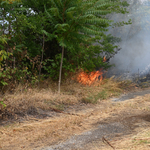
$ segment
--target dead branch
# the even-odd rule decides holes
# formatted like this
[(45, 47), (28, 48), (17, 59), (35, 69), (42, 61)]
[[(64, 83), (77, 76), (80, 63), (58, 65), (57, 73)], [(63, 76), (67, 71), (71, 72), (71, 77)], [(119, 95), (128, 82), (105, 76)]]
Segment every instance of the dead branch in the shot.
[(61, 113), (65, 114), (78, 116), (82, 116), (83, 115), (73, 114), (75, 113), (70, 113), (64, 112), (54, 108), (50, 107), (51, 110), (57, 112), (57, 113)]
[[(113, 150), (115, 150), (115, 148), (111, 145), (110, 142), (103, 137), (102, 138), (103, 143), (105, 143), (105, 144), (107, 143), (111, 148), (113, 148)], [(105, 143), (105, 142), (107, 142)]]

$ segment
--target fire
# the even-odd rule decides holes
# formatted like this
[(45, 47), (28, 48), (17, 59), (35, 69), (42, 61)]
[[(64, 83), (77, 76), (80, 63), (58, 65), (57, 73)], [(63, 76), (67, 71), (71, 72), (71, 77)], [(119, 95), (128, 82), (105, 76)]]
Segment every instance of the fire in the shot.
[[(104, 72), (103, 73), (103, 69), (98, 70), (100, 71), (95, 71), (88, 73), (83, 71), (83, 70), (78, 74), (77, 79), (78, 82), (84, 85), (90, 85), (94, 83), (95, 81), (99, 80), (101, 82), (103, 80), (103, 76), (102, 76)], [(103, 58), (103, 62), (106, 62), (107, 60), (105, 56)]]
[(77, 81), (82, 84), (86, 85), (90, 85), (96, 81), (99, 80), (99, 76), (100, 77), (100, 81), (102, 81), (103, 77), (102, 76), (103, 74), (102, 69), (99, 71), (94, 71), (89, 73), (83, 72), (85, 71), (80, 72), (77, 78)]
[(105, 56), (103, 58), (103, 62), (106, 62), (107, 60)]

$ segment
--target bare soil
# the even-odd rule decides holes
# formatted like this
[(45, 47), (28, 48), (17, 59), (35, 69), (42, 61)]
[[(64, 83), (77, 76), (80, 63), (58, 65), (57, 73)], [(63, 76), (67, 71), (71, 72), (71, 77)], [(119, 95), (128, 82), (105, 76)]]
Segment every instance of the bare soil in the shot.
[[(111, 116), (103, 117), (104, 112), (101, 112), (102, 109), (98, 110), (99, 113), (95, 115), (95, 113), (91, 116), (89, 118), (95, 119), (96, 115), (97, 115), (101, 118), (97, 118), (97, 122), (93, 123), (92, 129), (89, 130), (82, 133), (78, 135), (75, 135), (70, 138), (64, 142), (45, 148), (41, 149), (44, 150), (102, 150), (113, 149), (126, 150), (133, 149), (146, 150), (150, 149), (150, 111), (149, 113), (150, 107), (150, 95), (145, 95), (145, 93), (150, 93), (150, 90), (144, 90), (146, 91), (142, 91), (131, 93), (126, 95), (126, 98), (129, 97), (130, 99), (125, 99), (128, 101), (121, 101), (124, 96), (117, 99), (119, 100), (115, 103), (113, 103), (110, 99), (109, 101), (110, 105), (108, 104), (111, 109), (112, 107), (111, 111), (109, 108), (108, 114)], [(135, 98), (131, 99), (131, 95)], [(102, 114), (102, 117), (100, 117), (100, 114)], [(116, 107), (118, 104), (119, 108)], [(108, 109), (106, 105), (106, 110)], [(93, 112), (97, 111), (95, 109)]]

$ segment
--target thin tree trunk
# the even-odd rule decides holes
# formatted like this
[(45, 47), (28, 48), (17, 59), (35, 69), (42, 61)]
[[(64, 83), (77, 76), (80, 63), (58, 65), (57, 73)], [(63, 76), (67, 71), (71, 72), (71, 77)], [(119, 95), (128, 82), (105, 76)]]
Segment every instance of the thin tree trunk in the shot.
[(45, 42), (45, 37), (43, 33), (43, 41), (42, 52), (42, 56), (40, 64), (39, 73), (39, 81), (40, 79), (41, 74), (42, 64), (44, 52), (44, 48), (45, 44), (44, 46)]
[(64, 47), (62, 47), (62, 54), (60, 68), (59, 76), (58, 89), (58, 93), (60, 93), (60, 89), (61, 79), (62, 69), (63, 59), (64, 51)]
[(13, 67), (15, 70), (15, 56), (14, 59), (14, 63)]

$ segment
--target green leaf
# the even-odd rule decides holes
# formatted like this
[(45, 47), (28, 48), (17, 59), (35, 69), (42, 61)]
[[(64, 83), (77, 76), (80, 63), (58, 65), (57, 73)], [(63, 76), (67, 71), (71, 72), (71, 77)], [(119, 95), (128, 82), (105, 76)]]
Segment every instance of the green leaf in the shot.
[(3, 86), (8, 85), (8, 83), (2, 80), (1, 82)]
[(5, 105), (3, 101), (0, 101), (0, 104), (4, 107), (6, 107), (6, 103)]

